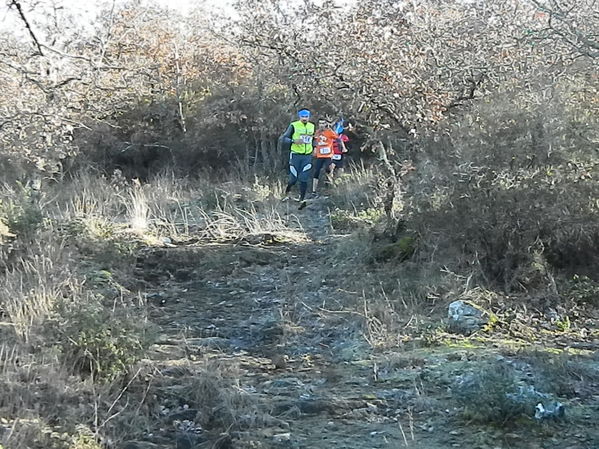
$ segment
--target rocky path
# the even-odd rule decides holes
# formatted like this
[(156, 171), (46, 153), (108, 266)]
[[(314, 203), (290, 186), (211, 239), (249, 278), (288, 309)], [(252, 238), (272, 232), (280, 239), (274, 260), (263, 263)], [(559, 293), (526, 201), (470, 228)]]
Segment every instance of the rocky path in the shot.
[[(250, 245), (242, 243), (213, 244), (152, 250), (138, 260), (138, 276), (146, 287), (151, 320), (157, 325), (159, 336), (148, 362), (154, 369), (154, 401), (148, 410), (147, 430), (138, 441), (129, 443), (125, 449), (174, 448), (446, 448), (463, 446), (466, 431), (452, 423), (453, 410), (447, 408), (447, 390), (450, 380), (461, 373), (466, 365), (479, 356), (471, 349), (457, 348), (425, 349), (413, 348), (403, 353), (374, 352), (364, 337), (366, 323), (363, 315), (345, 308), (344, 303), (356, 293), (344, 291), (341, 280), (327, 277), (327, 264), (333, 263), (328, 255), (337, 238), (330, 233), (326, 203), (312, 204), (297, 215), (305, 233), (304, 239), (291, 243)], [(517, 432), (507, 435), (499, 431), (495, 434), (468, 435), (468, 440), (479, 442), (468, 447), (492, 448), (563, 447), (557, 444), (535, 445)]]

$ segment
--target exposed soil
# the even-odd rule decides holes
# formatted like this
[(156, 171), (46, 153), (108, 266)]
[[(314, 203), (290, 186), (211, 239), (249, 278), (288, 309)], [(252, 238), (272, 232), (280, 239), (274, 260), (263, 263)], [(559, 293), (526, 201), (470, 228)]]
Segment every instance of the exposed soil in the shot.
[[(533, 344), (530, 339), (498, 334), (494, 337), (451, 338), (430, 345), (408, 340), (375, 348), (369, 342), (368, 317), (359, 310), (361, 291), (348, 291), (343, 278), (327, 278), (330, 250), (341, 237), (331, 233), (325, 200), (320, 200), (299, 213), (289, 206), (303, 227), (302, 240), (282, 242), (275, 238), (257, 239), (253, 242), (219, 243), (156, 249), (139, 256), (137, 269), (138, 281), (146, 290), (151, 320), (158, 325), (160, 335), (148, 363), (154, 367), (155, 403), (152, 420), (141, 441), (128, 443), (127, 448), (233, 447), (238, 448), (454, 448), (599, 448), (599, 388), (588, 380), (582, 397), (559, 398), (567, 404), (566, 420), (537, 423), (533, 420), (509, 428), (475, 425), (463, 419), (450, 391), (457, 377), (488, 360), (519, 361), (520, 347)], [(592, 369), (599, 369), (599, 362), (588, 347), (582, 355)], [(554, 344), (546, 338), (538, 344), (546, 347)], [(565, 344), (576, 343), (570, 335)]]

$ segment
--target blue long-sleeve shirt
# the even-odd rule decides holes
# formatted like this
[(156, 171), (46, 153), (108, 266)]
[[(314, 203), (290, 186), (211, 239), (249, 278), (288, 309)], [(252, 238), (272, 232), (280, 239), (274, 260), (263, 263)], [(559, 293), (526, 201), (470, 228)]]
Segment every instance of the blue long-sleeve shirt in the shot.
[(294, 132), (294, 127), (290, 124), (287, 129), (283, 134), (281, 137), (283, 142), (290, 145), (293, 141), (292, 137)]

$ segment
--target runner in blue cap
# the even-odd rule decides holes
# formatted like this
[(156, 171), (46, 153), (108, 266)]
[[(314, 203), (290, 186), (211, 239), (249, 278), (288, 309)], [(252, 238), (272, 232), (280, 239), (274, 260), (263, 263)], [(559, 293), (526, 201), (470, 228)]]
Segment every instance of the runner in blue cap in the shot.
[(313, 139), (315, 128), (314, 124), (309, 121), (311, 114), (308, 109), (301, 109), (298, 113), (298, 120), (291, 123), (285, 132), (281, 137), (281, 141), (286, 145), (290, 145), (289, 174), (289, 179), (286, 191), (286, 195), (283, 201), (288, 200), (291, 189), (299, 179), (300, 185), (300, 201), (299, 210), (303, 209), (306, 205), (305, 197), (310, 176), (310, 171), (312, 167)]

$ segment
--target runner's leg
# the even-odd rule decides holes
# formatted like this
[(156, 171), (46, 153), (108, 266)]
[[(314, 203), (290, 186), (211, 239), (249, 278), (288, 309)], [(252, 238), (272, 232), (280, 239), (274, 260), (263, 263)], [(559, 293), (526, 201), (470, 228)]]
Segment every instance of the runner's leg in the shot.
[(330, 185), (332, 182), (332, 167), (331, 169), (332, 163), (332, 161), (329, 157), (328, 159), (324, 159), (323, 166), (324, 164), (325, 180), (325, 185)]
[[(303, 155), (301, 161), (300, 165), (302, 170), (298, 172), (298, 176), (300, 183), (300, 202), (304, 202), (310, 176), (310, 171), (312, 168), (312, 159), (311, 155)], [(300, 204), (300, 209), (304, 208), (306, 204)]]
[(315, 158), (314, 162), (315, 168), (314, 166), (313, 180), (312, 189), (312, 193), (316, 194), (319, 181), (320, 173), (322, 169), (324, 159), (320, 158)]
[(339, 178), (343, 175), (345, 162), (344, 161), (345, 157), (343, 154), (339, 160), (335, 161), (335, 170), (337, 174), (337, 178)]
[(305, 182), (300, 181), (300, 201), (302, 201), (306, 198), (305, 197), (307, 191), (308, 183), (304, 181)]
[(300, 164), (300, 160), (299, 156), (292, 153), (290, 154), (289, 169), (289, 177), (288, 186), (293, 186), (297, 182), (299, 174), (299, 170), (301, 170)]
[(297, 183), (298, 179), (298, 175), (299, 161), (297, 155), (291, 153), (289, 163), (289, 174), (288, 183), (285, 192), (286, 195), (288, 195), (292, 187)]

